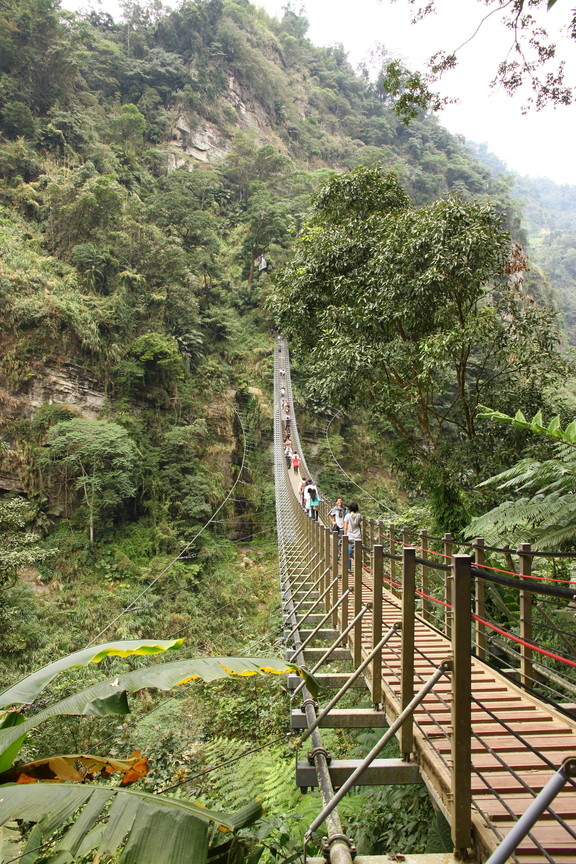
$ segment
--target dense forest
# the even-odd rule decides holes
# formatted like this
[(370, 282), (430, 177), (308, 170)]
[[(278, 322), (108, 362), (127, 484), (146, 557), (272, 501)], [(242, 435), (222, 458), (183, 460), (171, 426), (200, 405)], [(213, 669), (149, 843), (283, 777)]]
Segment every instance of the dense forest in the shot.
[[(307, 20), (289, 6), (279, 21), (244, 0), (188, 0), (167, 13), (156, 2), (125, 3), (120, 21), (100, 12), (66, 13), (56, 0), (0, 0), (0, 491), (0, 667), (5, 686), (64, 655), (105, 640), (185, 640), (178, 657), (222, 656), (271, 657), (282, 651), (275, 576), (274, 491), (270, 468), (272, 327), (280, 324), (294, 343), (298, 415), (325, 493), (364, 491), (367, 512), (457, 533), (507, 498), (495, 485), (478, 486), (522, 459), (552, 459), (555, 442), (480, 416), (482, 404), (501, 412), (573, 419), (572, 363), (562, 347), (574, 325), (574, 195), (542, 182), (527, 202), (526, 189), (423, 113), (407, 126), (397, 117), (380, 68), (351, 69), (343, 47), (316, 48), (306, 36)], [(28, 762), (51, 753), (146, 753), (150, 765), (139, 786), (154, 793), (240, 755), (246, 745), (273, 741), (272, 750), (171, 792), (216, 810), (237, 808), (259, 795), (265, 802), (265, 817), (244, 832), (242, 856), (258, 848), (263, 860), (297, 860), (303, 815), (317, 810), (317, 795), (302, 796), (293, 787), (293, 748), (284, 736), (289, 716), (282, 678), (197, 685), (169, 698), (142, 690), (133, 702), (131, 720), (62, 717), (28, 735), (17, 758)], [(434, 850), (427, 828), (432, 807), (425, 792), (388, 788), (352, 794), (342, 810), (363, 852)], [(432, 255), (436, 228), (451, 221), (468, 227), (448, 251), (467, 314), (438, 298), (429, 270), (408, 274), (423, 296), (403, 292), (409, 260)], [(62, 674), (40, 701), (43, 708), (97, 681), (91, 666)], [(412, 323), (402, 339), (364, 316), (363, 298), (371, 293), (374, 307)], [(473, 272), (458, 273), (458, 242), (481, 242), (489, 258)], [(337, 729), (327, 735), (332, 752), (366, 748), (369, 736)], [(144, 662), (138, 657), (102, 661), (110, 677)], [(407, 363), (412, 373), (385, 382), (380, 370)], [(524, 250), (529, 234), (539, 266), (528, 266)], [(56, 860), (47, 844), (25, 860)], [(379, 293), (385, 249), (389, 292)], [(570, 524), (571, 511), (538, 528)], [(348, 338), (354, 327), (373, 354)], [(348, 467), (348, 480), (335, 470), (335, 457)], [(268, 269), (259, 272), (257, 257), (264, 254)]]

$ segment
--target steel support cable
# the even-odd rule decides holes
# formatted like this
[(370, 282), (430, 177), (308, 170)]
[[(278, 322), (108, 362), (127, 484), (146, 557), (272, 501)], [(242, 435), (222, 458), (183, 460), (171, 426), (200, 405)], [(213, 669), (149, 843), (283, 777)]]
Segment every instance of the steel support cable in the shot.
[(365, 497), (384, 507), (391, 515), (397, 515), (395, 511), (382, 501), (376, 498), (369, 493), (361, 486), (356, 482), (352, 478), (345, 470), (335, 457), (330, 444), (329, 435), (329, 429), (333, 421), (342, 414), (341, 410), (334, 414), (327, 424), (325, 431), (325, 438), (331, 458), (337, 466), (339, 470), (352, 484), (358, 488)]
[[(510, 807), (503, 796), (494, 788), (480, 771), (472, 764), (472, 769), (507, 812), (518, 825), (519, 818)], [(535, 846), (550, 864), (556, 864), (555, 859), (553, 859), (536, 838), (528, 831), (524, 836), (528, 836)], [(509, 854), (507, 854), (505, 861), (511, 856), (515, 861), (519, 860), (512, 853), (516, 848), (516, 844)], [(474, 802), (476, 807), (483, 817), (488, 818), (478, 803)], [(525, 784), (527, 790), (536, 798), (538, 794)], [(490, 827), (493, 827), (490, 821)], [(504, 838), (500, 835), (501, 840)]]
[(530, 830), (536, 823), (544, 811), (566, 784), (567, 779), (576, 775), (576, 758), (569, 757), (562, 765), (544, 787), (508, 834), (500, 846), (491, 856), (487, 864), (504, 864), (510, 855), (527, 836), (534, 841)]
[[(363, 606), (357, 616), (351, 621), (347, 627), (326, 651), (321, 658), (310, 671), (310, 674), (313, 675), (324, 665), (334, 651), (346, 638), (355, 626), (363, 617), (369, 607)], [(292, 702), (301, 689), (302, 689), (306, 681), (302, 681), (295, 689), (289, 701)]]
[[(485, 742), (474, 730), (471, 734), (499, 764), (518, 782), (523, 786), (525, 790), (536, 798), (538, 793), (533, 790), (513, 768), (506, 763), (504, 759)], [(548, 806), (546, 809), (555, 820), (576, 840), (576, 832), (554, 811)], [(555, 766), (541, 754), (536, 751), (541, 758), (557, 771), (557, 766)], [(481, 776), (481, 771), (476, 771)], [(515, 816), (516, 820), (519, 817)]]
[(347, 792), (354, 786), (365, 771), (408, 718), (412, 716), (414, 710), (422, 701), (435, 684), (448, 670), (450, 663), (445, 660), (435, 671), (429, 679), (402, 711), (381, 738), (362, 762), (342, 785), (331, 801), (325, 807), (312, 823), (306, 832), (305, 839), (310, 837), (314, 830), (318, 828), (342, 799)]
[(387, 632), (357, 668), (350, 676), (343, 686), (317, 716), (312, 725), (305, 731), (300, 740), (300, 744), (304, 742), (320, 724), (338, 702), (343, 695), (348, 691), (353, 683), (359, 678), (376, 655), (387, 643), (391, 637), (399, 632), (398, 624), (394, 624)]
[(183, 553), (187, 551), (204, 531), (213, 521), (215, 517), (229, 501), (236, 487), (239, 483), (245, 466), (247, 453), (246, 446), (246, 433), (244, 424), (239, 410), (233, 404), (233, 410), (235, 411), (241, 427), (243, 440), (243, 451), (242, 460), (237, 477), (228, 494), (210, 518), (195, 535), (184, 547), (138, 595), (110, 622), (88, 643), (86, 647), (90, 647), (122, 617), (132, 611), (132, 607), (136, 603), (157, 583), (160, 578), (166, 574), (177, 561), (181, 560)]
[[(490, 818), (480, 807), (476, 801), (472, 798), (472, 805), (486, 824), (500, 841), (501, 841), (505, 838), (496, 827)], [(509, 858), (516, 864), (521, 864), (517, 857), (512, 853)]]

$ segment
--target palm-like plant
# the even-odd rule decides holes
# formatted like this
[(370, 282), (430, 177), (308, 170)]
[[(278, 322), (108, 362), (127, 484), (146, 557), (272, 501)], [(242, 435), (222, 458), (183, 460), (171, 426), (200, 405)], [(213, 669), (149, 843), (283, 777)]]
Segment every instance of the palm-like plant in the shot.
[(552, 550), (572, 544), (576, 541), (576, 420), (562, 430), (559, 417), (554, 418), (548, 426), (544, 426), (540, 411), (528, 422), (520, 411), (513, 417), (486, 408), (480, 416), (511, 424), (557, 440), (556, 456), (543, 462), (530, 458), (522, 459), (511, 468), (490, 478), (479, 486), (496, 485), (498, 489), (514, 491), (519, 497), (504, 502), (483, 515), (473, 519), (466, 530), (466, 536), (483, 536), (489, 544), (531, 542), (538, 550)]

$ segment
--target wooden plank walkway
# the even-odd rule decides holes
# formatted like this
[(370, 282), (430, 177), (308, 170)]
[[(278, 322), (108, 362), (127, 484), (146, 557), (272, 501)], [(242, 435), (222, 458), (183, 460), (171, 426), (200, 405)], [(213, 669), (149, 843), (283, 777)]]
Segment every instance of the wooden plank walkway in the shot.
[[(558, 767), (565, 757), (576, 753), (576, 722), (513, 684), (481, 661), (472, 659), (472, 716), (473, 737), (471, 742), (473, 770), (472, 779), (473, 800), (477, 808), (473, 814), (473, 831), (480, 860), (485, 860), (515, 822), (509, 811), (519, 818), (534, 799), (523, 786), (523, 782), (538, 793), (554, 772), (544, 760)], [(436, 803), (449, 818), (451, 753), (450, 734), (451, 685), (449, 678), (440, 681), (415, 712), (414, 750), (425, 782)], [(573, 835), (548, 812), (530, 833), (548, 854), (544, 854), (531, 839), (526, 838), (516, 853), (519, 864), (567, 864), (576, 862), (576, 788), (567, 785), (551, 807), (567, 824)], [(415, 666), (414, 687), (416, 692), (441, 662), (451, 655), (451, 642), (418, 616), (415, 625)], [(400, 637), (383, 648), (382, 673), (384, 708), (390, 723), (400, 714)], [(383, 630), (401, 619), (401, 600), (383, 588)], [(372, 646), (372, 618), (370, 611), (364, 616), (362, 630), (362, 655), (366, 658)], [(370, 602), (372, 597), (372, 575), (366, 572), (363, 577), (363, 602)], [(367, 683), (372, 686), (369, 666), (366, 675)], [(530, 751), (528, 744), (534, 747), (538, 753)], [(354, 616), (349, 609), (349, 621)]]
[[(576, 756), (576, 720), (526, 692), (486, 664), (472, 657), (471, 664), (472, 704), (471, 779), (473, 801), (472, 822), (475, 850), (479, 862), (485, 861), (534, 799), (530, 791), (538, 793), (567, 756)], [(414, 754), (424, 780), (436, 804), (450, 820), (451, 804), (451, 682), (449, 676), (442, 679), (416, 710), (414, 717)], [(567, 784), (551, 805), (561, 822), (547, 811), (510, 859), (518, 864), (576, 864), (576, 784)], [(441, 662), (451, 657), (451, 641), (422, 618), (415, 616), (414, 691), (418, 690)], [(400, 637), (399, 633), (382, 650), (382, 706), (390, 723), (400, 714)], [(382, 591), (383, 632), (402, 617), (401, 600), (384, 587)], [(372, 612), (368, 611), (362, 620), (362, 657), (366, 659), (372, 647)], [(298, 488), (302, 474), (289, 470), (276, 482), (286, 482), (296, 496), (292, 506), (299, 507)], [(373, 599), (372, 574), (364, 571), (362, 583), (362, 601), (370, 606)], [(354, 617), (352, 597), (345, 621), (339, 612), (340, 633)], [(368, 685), (372, 691), (371, 666), (364, 673)], [(291, 409), (293, 429), (297, 440), (296, 419)], [(289, 381), (289, 360), (285, 355), (284, 360)], [(353, 649), (353, 631), (347, 645)]]

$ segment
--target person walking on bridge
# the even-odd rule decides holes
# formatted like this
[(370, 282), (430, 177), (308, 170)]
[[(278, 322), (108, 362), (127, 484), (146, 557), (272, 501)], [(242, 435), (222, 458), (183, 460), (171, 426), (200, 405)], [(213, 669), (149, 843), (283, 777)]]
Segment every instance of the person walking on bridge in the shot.
[(299, 468), (300, 460), (299, 456), (297, 452), (296, 451), (293, 455), (292, 462), (293, 469), (295, 474), (299, 474)]
[(303, 477), (299, 486), (299, 490), (300, 502), (303, 509), (305, 508), (305, 489), (308, 483), (308, 479)]
[(361, 518), (357, 502), (351, 502), (349, 506), (349, 511), (345, 517), (343, 529), (343, 533), (348, 539), (348, 568), (351, 572), (352, 559), (354, 554), (354, 542), (357, 540), (362, 540), (361, 527)]
[(344, 524), (345, 518), (348, 513), (348, 509), (344, 504), (342, 497), (338, 497), (335, 506), (329, 511), (328, 515), (333, 527), (332, 529), (334, 533), (338, 533), (339, 537), (339, 549), (341, 546), (341, 538), (343, 534)]
[(314, 485), (309, 488), (309, 500), (310, 518), (315, 521), (318, 521), (319, 515), (319, 505), (322, 499), (320, 497), (317, 489)]

